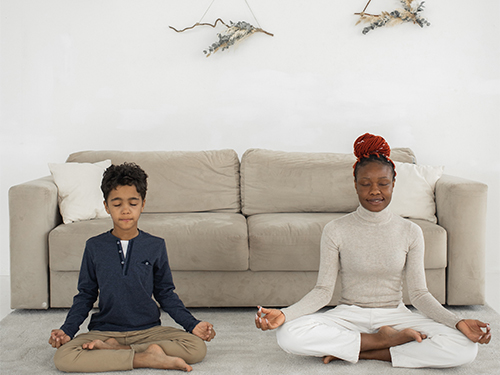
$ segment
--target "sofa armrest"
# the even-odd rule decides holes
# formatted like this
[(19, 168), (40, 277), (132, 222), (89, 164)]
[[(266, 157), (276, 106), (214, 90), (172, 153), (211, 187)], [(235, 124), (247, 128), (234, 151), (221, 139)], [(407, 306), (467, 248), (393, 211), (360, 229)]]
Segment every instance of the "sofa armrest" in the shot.
[(10, 234), (11, 292), (11, 308), (45, 309), (49, 307), (48, 233), (62, 222), (58, 208), (58, 191), (52, 177), (45, 177), (36, 180), (10, 187), (9, 194)]
[(437, 181), (435, 193), (438, 224), (445, 228), (447, 232), (447, 254), (448, 258), (447, 277), (447, 303), (451, 305), (469, 305), (485, 303), (485, 233), (486, 227), (487, 185), (482, 183), (448, 175), (444, 175)]

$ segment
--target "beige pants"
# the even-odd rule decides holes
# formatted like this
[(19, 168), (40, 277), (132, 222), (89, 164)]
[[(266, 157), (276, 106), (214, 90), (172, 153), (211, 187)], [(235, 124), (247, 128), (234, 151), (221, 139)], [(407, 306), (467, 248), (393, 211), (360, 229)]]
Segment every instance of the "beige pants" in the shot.
[[(61, 371), (68, 372), (97, 372), (127, 370), (133, 369), (133, 362), (134, 354), (145, 351), (152, 344), (156, 344), (162, 347), (166, 355), (183, 358), (189, 364), (200, 362), (206, 356), (206, 346), (203, 340), (192, 334), (176, 328), (162, 326), (158, 326), (146, 330), (125, 332), (90, 331), (79, 335), (58, 349), (54, 357), (55, 366)], [(87, 350), (82, 348), (83, 344), (98, 339), (104, 341), (110, 338), (114, 338), (122, 345), (127, 345), (132, 348), (128, 350)]]

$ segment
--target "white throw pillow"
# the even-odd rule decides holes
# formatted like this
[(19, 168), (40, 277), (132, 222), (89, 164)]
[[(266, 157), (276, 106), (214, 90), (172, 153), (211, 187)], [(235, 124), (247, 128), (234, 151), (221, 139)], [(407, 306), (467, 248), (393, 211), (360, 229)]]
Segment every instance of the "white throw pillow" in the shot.
[(443, 173), (444, 167), (440, 166), (428, 166), (406, 163), (395, 162), (396, 168), (396, 181), (390, 207), (391, 211), (403, 217), (418, 219), (423, 219), (435, 223), (437, 222), (435, 206), (435, 197), (434, 192), (436, 183)]
[(65, 224), (78, 221), (108, 217), (103, 204), (103, 196), (100, 187), (103, 174), (106, 168), (111, 165), (111, 160), (105, 160), (94, 164), (90, 163), (67, 163), (59, 164), (49, 163), (49, 168), (56, 184), (58, 188), (58, 199), (60, 211)]

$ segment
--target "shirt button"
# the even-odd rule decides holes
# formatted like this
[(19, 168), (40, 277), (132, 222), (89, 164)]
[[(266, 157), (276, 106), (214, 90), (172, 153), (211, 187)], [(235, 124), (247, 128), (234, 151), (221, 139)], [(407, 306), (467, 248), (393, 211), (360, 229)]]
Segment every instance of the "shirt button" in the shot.
[(120, 255), (122, 252), (120, 249), (119, 251)]
[(121, 261), (122, 266), (124, 263), (124, 261)]

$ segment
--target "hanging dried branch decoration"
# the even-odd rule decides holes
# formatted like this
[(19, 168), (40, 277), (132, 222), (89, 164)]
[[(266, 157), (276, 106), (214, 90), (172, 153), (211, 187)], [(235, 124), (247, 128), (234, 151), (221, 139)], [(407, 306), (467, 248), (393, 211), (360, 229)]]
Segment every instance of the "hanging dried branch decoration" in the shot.
[(209, 49), (202, 51), (209, 57), (213, 53), (217, 52), (220, 48), (223, 51), (236, 43), (237, 43), (257, 32), (262, 32), (268, 35), (273, 36), (272, 34), (254, 26), (244, 21), (240, 21), (234, 24), (231, 20), (230, 25), (225, 32), (217, 34), (219, 40), (207, 48)]
[(370, 31), (380, 27), (389, 26), (394, 26), (406, 22), (412, 22), (419, 25), (421, 27), (430, 26), (430, 23), (418, 14), (423, 11), (424, 5), (424, 1), (420, 2), (413, 0), (400, 0), (400, 1), (404, 9), (397, 9), (391, 12), (383, 12), (379, 15), (364, 13), (371, 1), (369, 0), (363, 11), (355, 14), (361, 16), (356, 25), (362, 22), (369, 23), (371, 24), (363, 29), (362, 33), (366, 35)]
[(218, 18), (213, 25), (209, 23), (201, 23), (199, 22), (190, 27), (187, 27), (181, 30), (178, 30), (172, 26), (170, 26), (168, 27), (179, 33), (187, 30), (192, 29), (197, 26), (210, 26), (214, 28), (215, 28), (218, 22), (220, 22), (226, 26), (227, 27), (228, 27), (223, 21), (222, 19)]
[(211, 54), (216, 52), (220, 49), (223, 51), (238, 42), (257, 32), (261, 32), (271, 36), (275, 36), (274, 35), (260, 28), (256, 28), (252, 25), (244, 21), (240, 21), (236, 23), (230, 21), (230, 25), (228, 25), (220, 18), (215, 21), (214, 25), (207, 23), (197, 23), (190, 27), (188, 27), (182, 30), (178, 30), (171, 26), (168, 26), (176, 32), (183, 32), (187, 30), (192, 29), (197, 26), (210, 26), (215, 28), (219, 21), (228, 28), (222, 33), (218, 33), (217, 35), (219, 39), (205, 50), (203, 52), (209, 57)]

